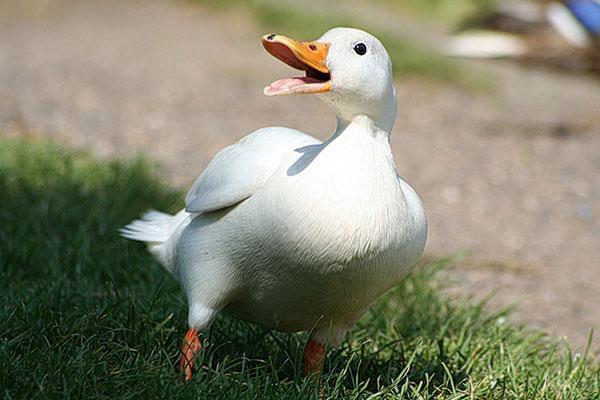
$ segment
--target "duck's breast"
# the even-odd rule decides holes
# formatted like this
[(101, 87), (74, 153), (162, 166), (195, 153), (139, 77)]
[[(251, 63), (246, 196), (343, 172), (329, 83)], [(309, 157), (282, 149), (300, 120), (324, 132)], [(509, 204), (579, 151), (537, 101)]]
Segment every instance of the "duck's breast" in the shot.
[(413, 262), (422, 248), (422, 207), (415, 192), (397, 176), (389, 143), (387, 138), (343, 132), (345, 136), (321, 145), (308, 146), (299, 150), (284, 163), (254, 199), (261, 207), (254, 215), (252, 225), (258, 227), (256, 234), (258, 240), (262, 241), (266, 250), (316, 269), (338, 268), (348, 265), (359, 265), (363, 267), (376, 263), (383, 267), (394, 264), (398, 270)]
[(425, 229), (421, 205), (414, 191), (397, 177), (388, 144), (367, 140), (359, 146), (316, 147), (304, 150), (307, 158), (299, 163), (300, 156), (288, 161), (267, 184), (265, 188), (247, 201), (247, 217), (248, 241), (233, 251), (234, 257), (243, 267), (248, 288), (230, 309), (239, 316), (269, 327), (290, 331), (310, 328), (319, 318), (334, 319), (358, 314), (406, 274), (423, 250)]

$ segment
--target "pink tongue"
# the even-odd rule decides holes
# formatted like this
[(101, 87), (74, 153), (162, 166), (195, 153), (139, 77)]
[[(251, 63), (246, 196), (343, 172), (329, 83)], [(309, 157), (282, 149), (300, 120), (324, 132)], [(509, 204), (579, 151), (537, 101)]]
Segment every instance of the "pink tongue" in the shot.
[(288, 90), (301, 85), (313, 83), (321, 83), (318, 79), (307, 77), (294, 77), (292, 78), (286, 78), (282, 79), (272, 82), (269, 86), (265, 88), (265, 94), (274, 94)]

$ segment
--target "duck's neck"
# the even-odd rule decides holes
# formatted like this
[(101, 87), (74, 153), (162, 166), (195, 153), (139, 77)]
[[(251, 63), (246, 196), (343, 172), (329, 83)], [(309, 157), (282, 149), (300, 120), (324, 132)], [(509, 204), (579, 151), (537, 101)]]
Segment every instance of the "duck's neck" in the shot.
[(333, 138), (337, 137), (353, 123), (357, 118), (362, 119), (366, 117), (370, 119), (375, 126), (389, 135), (391, 131), (396, 118), (397, 108), (396, 92), (392, 85), (390, 91), (384, 98), (384, 100), (371, 105), (365, 104), (345, 104), (339, 101), (334, 107), (336, 114), (336, 129)]

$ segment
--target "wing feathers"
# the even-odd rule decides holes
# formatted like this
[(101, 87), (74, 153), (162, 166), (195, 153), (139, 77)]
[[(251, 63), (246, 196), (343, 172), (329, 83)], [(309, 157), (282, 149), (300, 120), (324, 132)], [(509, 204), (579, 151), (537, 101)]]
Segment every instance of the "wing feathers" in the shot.
[(258, 130), (242, 138), (239, 142), (225, 148), (216, 155), (192, 186), (186, 197), (186, 211), (192, 213), (210, 212), (231, 206), (248, 198), (263, 186), (266, 181), (277, 169), (285, 157), (296, 148), (321, 142), (314, 138), (297, 130), (280, 127), (272, 127)]

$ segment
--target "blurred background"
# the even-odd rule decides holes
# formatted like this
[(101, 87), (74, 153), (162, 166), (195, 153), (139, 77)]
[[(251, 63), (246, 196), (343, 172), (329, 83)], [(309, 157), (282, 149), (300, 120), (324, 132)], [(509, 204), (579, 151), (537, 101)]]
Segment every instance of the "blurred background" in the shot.
[(600, 80), (600, 4), (596, 1), (393, 0), (358, 1), (270, 0), (265, 1), (171, 0), (1, 0), (0, 5), (0, 135), (48, 138), (75, 148), (88, 149), (101, 158), (130, 158), (138, 154), (160, 162), (163, 177), (182, 189), (190, 184), (218, 150), (261, 126), (286, 125), (326, 138), (334, 128), (333, 113), (314, 96), (270, 98), (261, 95), (263, 85), (290, 74), (289, 68), (266, 54), (259, 41), (264, 33), (277, 32), (301, 39), (315, 39), (330, 27), (343, 25), (362, 28), (379, 37), (390, 51), (397, 77), (398, 117), (391, 139), (399, 172), (417, 189), (428, 211), (430, 227), (426, 258), (452, 258), (453, 266), (442, 274), (451, 291), (480, 298), (492, 294), (492, 307), (516, 306), (511, 318), (567, 337), (583, 349), (592, 328), (600, 324)]

